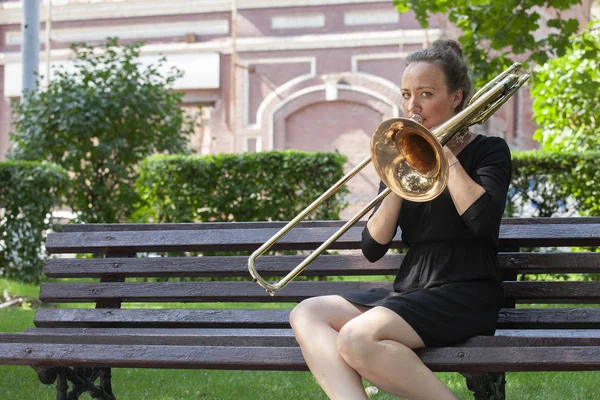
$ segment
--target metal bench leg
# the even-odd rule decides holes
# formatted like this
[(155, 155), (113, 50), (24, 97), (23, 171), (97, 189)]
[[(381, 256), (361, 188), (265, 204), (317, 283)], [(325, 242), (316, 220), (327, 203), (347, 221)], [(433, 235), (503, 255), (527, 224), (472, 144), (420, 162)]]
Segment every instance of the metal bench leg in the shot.
[(56, 400), (67, 400), (68, 396), (67, 395), (68, 390), (67, 375), (64, 369), (62, 368), (57, 368), (57, 383), (56, 387), (57, 391), (57, 395)]
[[(69, 394), (68, 400), (77, 400), (83, 393), (88, 392), (92, 398), (99, 400), (117, 400), (111, 392), (107, 392), (104, 388), (107, 384), (107, 378), (102, 379), (105, 375), (106, 368), (101, 368), (79, 367), (80, 368), (68, 369), (67, 372), (67, 377), (73, 384), (73, 388)], [(101, 385), (96, 385), (95, 382), (99, 377), (101, 381)], [(110, 380), (108, 380), (108, 385), (110, 389)]]
[[(101, 400), (117, 400), (112, 391), (111, 378), (111, 368), (89, 368), (79, 367), (75, 368), (61, 367), (43, 368), (45, 367), (34, 367), (35, 370), (41, 383), (46, 384), (52, 384), (56, 382), (57, 395), (56, 400), (76, 400), (87, 391), (94, 399)], [(96, 386), (95, 381), (100, 377), (100, 384)], [(71, 390), (69, 393), (69, 382), (71, 382)]]
[(111, 368), (103, 368), (100, 377), (100, 386), (103, 391), (107, 396), (108, 399), (112, 400), (116, 400), (116, 398), (113, 393), (111, 380), (112, 376), (111, 372)]
[(497, 373), (461, 373), (466, 379), (467, 386), (473, 393), (475, 400), (505, 400), (505, 373), (501, 372)]

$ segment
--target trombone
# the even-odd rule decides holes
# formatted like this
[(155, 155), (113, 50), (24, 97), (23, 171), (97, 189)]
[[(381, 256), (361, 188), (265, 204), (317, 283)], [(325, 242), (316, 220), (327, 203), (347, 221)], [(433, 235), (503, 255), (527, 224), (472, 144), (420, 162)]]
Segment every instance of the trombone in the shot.
[[(253, 253), (248, 260), (249, 271), (254, 280), (272, 296), (287, 285), (336, 240), (388, 195), (393, 192), (404, 199), (417, 202), (429, 201), (441, 194), (447, 185), (449, 168), (443, 148), (455, 135), (466, 132), (473, 125), (483, 123), (505, 103), (529, 78), (528, 74), (519, 75), (521, 64), (515, 63), (487, 84), (472, 97), (465, 109), (438, 127), (430, 131), (421, 124), (422, 120), (416, 113), (411, 119), (403, 118), (395, 118), (385, 121), (378, 126), (370, 141), (370, 156), (366, 158), (326, 191)], [(255, 260), (267, 251), (270, 247), (362, 170), (372, 160), (376, 171), (387, 187), (288, 274), (278, 282), (268, 282), (261, 277), (255, 267)]]

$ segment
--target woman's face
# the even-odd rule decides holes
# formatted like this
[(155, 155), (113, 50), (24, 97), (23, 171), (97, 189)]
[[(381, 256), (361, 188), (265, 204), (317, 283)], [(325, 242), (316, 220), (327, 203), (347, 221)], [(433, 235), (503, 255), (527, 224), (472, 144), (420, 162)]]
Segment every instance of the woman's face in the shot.
[(408, 65), (403, 75), (401, 86), (402, 106), (407, 118), (409, 118), (414, 114), (419, 114), (423, 119), (422, 124), (429, 129), (440, 125), (455, 115), (455, 108), (459, 105), (462, 98), (462, 91), (460, 90), (450, 93), (446, 84), (444, 73), (440, 66), (426, 62), (415, 62)]

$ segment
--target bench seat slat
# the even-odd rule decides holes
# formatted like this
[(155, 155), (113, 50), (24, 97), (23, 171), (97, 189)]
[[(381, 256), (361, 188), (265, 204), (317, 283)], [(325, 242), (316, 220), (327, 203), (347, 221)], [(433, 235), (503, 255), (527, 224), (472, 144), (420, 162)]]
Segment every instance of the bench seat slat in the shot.
[[(25, 331), (25, 335), (0, 335), (0, 342), (51, 343), (127, 344), (176, 345), (227, 346), (259, 346), (294, 347), (298, 344), (291, 329), (220, 329), (216, 328), (200, 329), (183, 329), (161, 328), (154, 329), (142, 328), (31, 328)], [(558, 346), (600, 346), (600, 330), (546, 330), (542, 329), (532, 330), (513, 330), (498, 330), (495, 336), (478, 336), (471, 338), (464, 342), (450, 347), (473, 347)]]
[[(49, 234), (46, 243), (46, 250), (53, 254), (62, 253), (148, 252), (191, 251), (232, 251), (255, 250), (274, 235), (279, 229), (266, 228), (262, 229), (226, 229), (204, 230), (165, 230), (153, 231), (75, 232), (55, 233)], [(600, 244), (600, 222), (590, 224), (545, 224), (541, 225), (525, 224), (503, 225), (500, 229), (500, 247), (596, 246)], [(318, 227), (293, 229), (271, 248), (274, 249), (315, 249), (335, 232), (337, 228)], [(354, 226), (329, 247), (333, 249), (360, 249), (362, 227)], [(391, 247), (402, 247), (400, 231), (393, 242)]]
[[(156, 257), (134, 258), (92, 258), (86, 259), (66, 258), (48, 259), (44, 267), (44, 274), (49, 277), (103, 277), (107, 276), (134, 277), (248, 277), (248, 256), (226, 256), (224, 257)], [(504, 270), (509, 270), (520, 273), (600, 273), (600, 263), (596, 253), (513, 253), (499, 253), (500, 267)], [(320, 256), (309, 265), (301, 275), (306, 276), (357, 275), (395, 275), (404, 257), (404, 254), (388, 254), (375, 263), (368, 263), (362, 255), (350, 255)], [(256, 263), (262, 277), (268, 277), (285, 275), (304, 260), (306, 256), (263, 256)]]
[[(348, 291), (391, 287), (391, 282), (365, 282), (351, 281), (329, 282), (293, 282), (279, 292), (276, 297), (268, 295), (264, 289), (252, 282), (110, 282), (88, 283), (43, 283), (40, 290), (40, 299), (44, 302), (93, 302), (118, 299), (124, 302), (206, 302), (217, 301), (262, 302), (297, 302), (309, 297), (320, 295), (338, 294)], [(600, 301), (600, 282), (504, 282), (505, 297), (521, 303), (549, 302), (554, 303), (587, 303)]]
[[(126, 345), (63, 344), (15, 343), (0, 343), (0, 363), (14, 365), (57, 366), (119, 367), (130, 368), (171, 368), (184, 369), (191, 368), (214, 369), (276, 370), (307, 370), (299, 347), (261, 347)], [(416, 351), (426, 365), (436, 371), (457, 371), (466, 372), (486, 370), (491, 372), (514, 371), (592, 370), (600, 368), (600, 346), (564, 346), (559, 347), (453, 347), (420, 349)]]
[[(277, 309), (269, 310), (253, 309), (249, 310), (243, 309), (82, 309), (42, 308), (37, 311), (34, 321), (37, 328), (150, 328), (274, 328), (289, 328), (289, 309)], [(499, 314), (498, 329), (508, 328), (531, 329), (600, 329), (600, 309), (559, 308), (557, 309), (502, 309)]]

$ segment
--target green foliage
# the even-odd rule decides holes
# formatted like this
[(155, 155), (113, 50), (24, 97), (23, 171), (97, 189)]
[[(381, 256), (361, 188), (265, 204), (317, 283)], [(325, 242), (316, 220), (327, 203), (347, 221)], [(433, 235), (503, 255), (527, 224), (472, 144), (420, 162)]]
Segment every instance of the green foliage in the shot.
[(126, 221), (135, 208), (139, 200), (134, 184), (138, 175), (137, 166), (142, 159), (156, 152), (183, 152), (186, 146), (186, 137), (193, 129), (184, 116), (183, 110), (179, 107), (183, 94), (171, 92), (173, 82), (182, 74), (174, 68), (163, 74), (164, 58), (154, 65), (142, 66), (139, 59), (141, 42), (119, 47), (116, 39), (110, 39), (102, 48), (83, 45), (73, 45), (75, 70), (57, 69), (47, 89), (37, 93), (28, 93), (21, 104), (15, 104), (15, 122), (12, 138), (15, 148), (13, 158), (31, 160), (47, 160), (63, 166), (68, 171), (73, 182), (67, 194), (67, 203), (79, 216), (79, 221), (109, 223)]
[[(580, 28), (577, 19), (562, 19), (561, 12), (581, 3), (581, 0), (447, 0), (394, 0), (394, 4), (400, 13), (413, 10), (422, 28), (428, 27), (428, 18), (438, 13), (446, 14), (449, 20), (463, 32), (459, 40), (466, 58), (480, 87), (510, 65), (514, 55), (526, 55), (528, 59), (536, 64), (543, 64), (551, 57), (564, 55), (570, 43), (570, 37)], [(544, 25), (539, 12), (540, 8), (550, 7), (555, 17), (546, 20), (546, 27), (554, 28), (545, 35), (536, 35), (536, 31)]]
[[(203, 156), (154, 156), (142, 161), (140, 177), (137, 182), (137, 189), (141, 197), (148, 205), (136, 216), (139, 220), (155, 222), (248, 221), (290, 220), (317, 198), (343, 175), (343, 164), (347, 158), (337, 153), (309, 153), (287, 150), (245, 154), (226, 154)], [(345, 205), (342, 199), (346, 192), (345, 188), (317, 209), (311, 218), (323, 220), (339, 219), (339, 214)]]
[(539, 127), (534, 136), (536, 140), (540, 142), (545, 150), (570, 152), (594, 150), (600, 150), (600, 125), (597, 120), (600, 101), (600, 31), (591, 24), (588, 29), (573, 38), (572, 44), (563, 57), (557, 58), (537, 67), (534, 82), (532, 86), (532, 94), (535, 98), (533, 105), (533, 114)]
[(596, 161), (600, 155), (598, 152), (575, 153), (563, 153), (535, 151), (513, 152), (512, 161), (513, 174), (505, 216), (521, 216), (548, 217), (560, 215), (567, 215), (596, 216), (600, 215), (600, 169)]
[(46, 163), (19, 161), (0, 162), (0, 277), (30, 282), (38, 282), (41, 277), (41, 270), (44, 258), (42, 246), (46, 230), (50, 228), (50, 220), (48, 215), (59, 201), (68, 183), (68, 177), (66, 171), (57, 166)]

